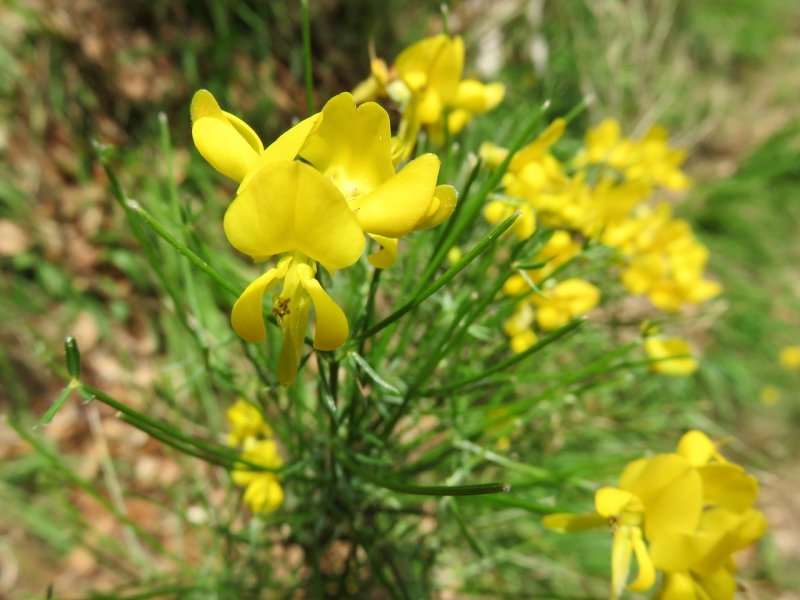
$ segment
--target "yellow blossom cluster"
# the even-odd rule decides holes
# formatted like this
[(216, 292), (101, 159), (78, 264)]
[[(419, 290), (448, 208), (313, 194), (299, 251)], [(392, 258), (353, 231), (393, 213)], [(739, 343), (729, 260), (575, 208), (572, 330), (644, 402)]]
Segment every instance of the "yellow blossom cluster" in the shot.
[(279, 453), (272, 429), (266, 422), (258, 409), (244, 399), (240, 399), (227, 410), (227, 418), (232, 430), (228, 433), (228, 445), (233, 446), (242, 446), (243, 450), (241, 456), (246, 462), (272, 470), (253, 470), (243, 463), (237, 463), (232, 472), (232, 479), (235, 484), (245, 488), (244, 501), (254, 513), (265, 513), (274, 511), (282, 505), (284, 498), (284, 493), (279, 481), (279, 476), (273, 471), (281, 468), (284, 463)]
[[(733, 554), (757, 541), (767, 529), (763, 513), (753, 508), (758, 492), (758, 481), (740, 466), (726, 461), (712, 441), (700, 431), (690, 431), (681, 438), (675, 453), (666, 453), (633, 461), (624, 468), (616, 487), (603, 487), (595, 493), (595, 512), (588, 514), (552, 514), (542, 520), (546, 527), (557, 532), (571, 532), (607, 526), (613, 536), (611, 567), (612, 571), (610, 600), (618, 599), (625, 588), (634, 591), (646, 591), (655, 584), (658, 570), (663, 573), (662, 586), (657, 596), (660, 600), (732, 600), (736, 589), (735, 576), (737, 570)], [(628, 584), (633, 557), (639, 566), (635, 579)]]
[(209, 92), (202, 90), (195, 94), (191, 107), (193, 141), (201, 154), (216, 170), (241, 184), (225, 215), (223, 225), (228, 240), (238, 250), (258, 263), (282, 254), (275, 264), (248, 286), (232, 309), (231, 322), (234, 329), (245, 340), (255, 343), (266, 337), (261, 305), (265, 293), (283, 284), (279, 292), (274, 293), (271, 311), (278, 321), (283, 337), (278, 373), (280, 382), (287, 387), (294, 381), (303, 350), (310, 308), (316, 313), (315, 349), (331, 351), (341, 346), (350, 334), (346, 316), (316, 278), (319, 264), (331, 272), (349, 267), (359, 260), (366, 246), (365, 233), (382, 247), (367, 258), (375, 268), (388, 268), (396, 261), (399, 239), (412, 231), (436, 226), (450, 216), (458, 200), (453, 186), (437, 185), (440, 161), (434, 154), (422, 154), (396, 173), (393, 162), (389, 117), (384, 108), (370, 101), (357, 108), (353, 96), (345, 92), (331, 99), (319, 113), (299, 123), (265, 148), (257, 134), (243, 120), (222, 110)]
[(397, 136), (393, 139), (395, 161), (399, 162), (408, 158), (413, 150), (420, 130), (424, 127), (432, 140), (441, 146), (446, 140), (445, 130), (451, 134), (459, 133), (475, 115), (487, 112), (498, 106), (505, 94), (504, 86), (498, 83), (484, 84), (474, 79), (463, 79), (465, 51), (462, 37), (440, 34), (414, 43), (399, 54), (390, 69), (385, 61), (376, 57), (374, 48), (370, 49), (371, 75), (352, 91), (357, 104), (382, 97), (388, 98), (401, 108), (402, 114)]
[[(536, 139), (513, 156), (502, 179), (502, 195), (496, 195), (485, 207), (484, 215), (488, 222), (495, 223), (516, 211), (522, 213), (512, 232), (521, 240), (535, 233), (537, 222), (557, 232), (545, 248), (527, 262), (547, 261), (548, 268), (512, 273), (505, 289), (506, 294), (522, 297), (516, 311), (505, 327), (515, 351), (524, 350), (535, 337), (524, 330), (523, 323), (532, 322), (530, 305), (535, 286), (580, 251), (578, 239), (593, 240), (619, 251), (621, 284), (633, 295), (646, 295), (656, 308), (670, 313), (679, 312), (684, 305), (701, 303), (719, 294), (722, 286), (703, 277), (709, 251), (696, 240), (688, 223), (673, 217), (670, 204), (663, 201), (652, 206), (652, 201), (659, 191), (678, 192), (689, 188), (692, 182), (681, 170), (686, 152), (669, 147), (667, 130), (655, 125), (639, 140), (621, 137), (619, 122), (609, 118), (587, 132), (583, 146), (570, 163), (562, 163), (550, 150), (567, 128), (564, 119), (555, 119)], [(488, 168), (497, 167), (507, 156), (507, 150), (486, 142), (479, 151)], [(663, 363), (658, 372), (693, 371), (688, 362)], [(653, 339), (648, 352), (652, 357), (658, 343)]]

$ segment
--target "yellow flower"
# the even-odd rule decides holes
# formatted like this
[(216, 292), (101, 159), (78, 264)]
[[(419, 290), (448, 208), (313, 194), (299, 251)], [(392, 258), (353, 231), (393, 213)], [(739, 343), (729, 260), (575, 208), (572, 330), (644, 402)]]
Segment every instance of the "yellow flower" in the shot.
[[(474, 79), (467, 79), (459, 83), (455, 97), (449, 105), (451, 109), (447, 122), (449, 133), (454, 134), (459, 133), (469, 122), (476, 115), (491, 111), (499, 105), (505, 94), (505, 87), (499, 83), (484, 84)], [(441, 145), (445, 142), (444, 129), (444, 116), (440, 120), (429, 126), (428, 131), (432, 140)]]
[(638, 562), (638, 576), (626, 588), (642, 592), (654, 585), (657, 569), (664, 572), (663, 586), (656, 598), (663, 600), (732, 600), (735, 587), (734, 576), (736, 569), (732, 554), (751, 544), (765, 533), (766, 523), (762, 514), (752, 508), (758, 492), (758, 482), (739, 466), (724, 460), (712, 441), (700, 431), (690, 431), (681, 438), (676, 454), (661, 454), (649, 459), (639, 459), (628, 464), (620, 477), (617, 488), (601, 488), (595, 495), (596, 512), (582, 515), (556, 514), (545, 517), (542, 524), (555, 531), (568, 532), (601, 527), (607, 522), (614, 536), (612, 548), (612, 600), (618, 597), (626, 586), (633, 555)]
[(264, 438), (273, 436), (273, 432), (271, 428), (265, 421), (260, 411), (254, 405), (241, 398), (227, 409), (226, 417), (232, 429), (229, 433), (227, 440), (228, 445), (235, 446), (243, 443), (248, 438)]
[[(693, 534), (700, 521), (703, 503), (701, 478), (694, 467), (684, 458), (676, 454), (660, 454), (652, 458), (633, 461), (624, 470), (620, 477), (617, 488), (601, 488), (595, 495), (595, 513), (582, 515), (562, 514), (549, 515), (543, 519), (543, 524), (553, 531), (568, 532), (608, 526), (613, 534), (611, 600), (618, 598), (625, 587), (637, 591), (647, 590), (654, 584), (656, 575), (653, 563), (643, 538), (650, 540), (673, 534)], [(638, 574), (635, 580), (627, 585), (631, 564), (634, 554), (638, 564)]]
[(193, 97), (190, 109), (192, 120), (192, 135), (196, 146), (201, 155), (218, 171), (241, 184), (250, 170), (260, 168), (277, 161), (294, 160), (306, 138), (319, 125), (320, 115), (314, 115), (303, 121), (282, 135), (272, 144), (265, 149), (263, 143), (250, 126), (237, 117), (222, 110), (211, 93), (205, 90), (199, 90)]
[[(542, 247), (529, 262), (540, 262), (547, 261), (545, 265), (539, 269), (525, 271), (525, 275), (534, 283), (538, 283), (549, 276), (556, 269), (569, 261), (580, 251), (581, 245), (577, 242), (573, 241), (569, 231), (560, 230), (554, 232), (552, 236)], [(504, 284), (503, 291), (508, 295), (515, 296), (528, 293), (531, 289), (530, 285), (523, 275), (519, 273), (513, 273)]]
[(780, 351), (779, 358), (780, 365), (787, 370), (795, 370), (800, 369), (800, 346), (787, 346)]
[(492, 224), (496, 224), (502, 221), (518, 211), (520, 215), (509, 230), (516, 237), (521, 240), (529, 238), (534, 232), (536, 228), (536, 216), (531, 206), (524, 202), (502, 199), (489, 202), (484, 209), (484, 215), (488, 223)]
[(590, 283), (580, 279), (568, 279), (558, 284), (551, 289), (545, 292), (546, 299), (536, 295), (531, 297), (531, 302), (538, 307), (536, 316), (539, 327), (546, 332), (562, 327), (575, 317), (583, 315), (596, 306), (600, 298), (600, 290)]
[(649, 358), (655, 361), (650, 364), (650, 368), (653, 372), (665, 375), (671, 375), (682, 376), (694, 373), (698, 367), (698, 360), (691, 355), (691, 349), (686, 341), (678, 337), (665, 338), (657, 337), (650, 337), (644, 341), (645, 350)]
[(464, 66), (464, 45), (460, 35), (452, 38), (444, 34), (424, 39), (406, 48), (397, 58), (394, 65), (398, 75), (411, 92), (415, 119), (421, 124), (430, 125), (440, 121), (444, 106), (450, 106), (456, 97)]
[(258, 261), (276, 254), (287, 253), (276, 265), (249, 285), (234, 306), (231, 317), (232, 326), (239, 335), (249, 342), (259, 342), (266, 336), (262, 314), (262, 299), (265, 292), (274, 288), (283, 280), (283, 289), (273, 297), (273, 313), (277, 317), (283, 336), (283, 344), (279, 361), (279, 380), (284, 385), (292, 384), (299, 363), (309, 310), (313, 302), (317, 318), (314, 347), (320, 350), (334, 350), (347, 340), (349, 329), (345, 315), (315, 279), (316, 260), (331, 271), (349, 266), (357, 261), (365, 246), (365, 239), (360, 225), (341, 193), (330, 181), (309, 165), (296, 161), (279, 161), (266, 166), (256, 172), (226, 212), (223, 224), (226, 235), (234, 247)]
[(737, 568), (731, 557), (734, 553), (750, 545), (763, 535), (767, 527), (763, 514), (752, 508), (758, 494), (758, 482), (741, 467), (725, 460), (717, 450), (716, 445), (703, 433), (695, 430), (683, 435), (678, 446), (678, 452), (693, 464), (701, 478), (703, 490), (703, 512), (697, 528), (693, 533), (670, 532), (651, 540), (650, 550), (655, 567), (665, 572), (664, 584), (658, 597), (663, 600), (682, 600), (686, 598), (701, 600), (732, 600), (736, 585), (733, 577)]
[(539, 340), (532, 328), (534, 317), (534, 311), (529, 302), (524, 300), (517, 305), (514, 313), (504, 322), (503, 327), (505, 333), (510, 339), (510, 343), (512, 350), (516, 353), (521, 353), (533, 346)]
[[(280, 507), (284, 499), (284, 494), (277, 475), (273, 472), (248, 470), (246, 465), (238, 463), (232, 472), (232, 480), (237, 486), (245, 487), (244, 500), (254, 513), (269, 513)], [(275, 469), (282, 467), (284, 463), (278, 452), (276, 441), (270, 439), (257, 441), (253, 438), (246, 438), (244, 446), (243, 459), (251, 463), (268, 468)]]
[(377, 104), (369, 102), (357, 107), (350, 93), (343, 93), (328, 101), (322, 111), (321, 123), (305, 140), (298, 154), (313, 166), (341, 192), (361, 228), (384, 248), (369, 257), (369, 261), (378, 268), (388, 268), (396, 260), (398, 245), (397, 239), (412, 231), (436, 226), (451, 215), (457, 203), (457, 194), (452, 186), (436, 185), (440, 162), (434, 154), (425, 154), (412, 161), (396, 174), (393, 167), (389, 117), (385, 110)]

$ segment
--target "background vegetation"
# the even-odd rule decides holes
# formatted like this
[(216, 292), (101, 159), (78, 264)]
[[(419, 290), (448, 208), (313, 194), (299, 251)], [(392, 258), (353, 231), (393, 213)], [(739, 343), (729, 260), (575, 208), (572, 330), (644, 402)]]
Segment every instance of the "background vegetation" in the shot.
[[(499, 424), (476, 441), (495, 452), (481, 472), (486, 480), (513, 475), (514, 495), (416, 503), (390, 497), (386, 503), (396, 514), (360, 512), (363, 528), (398, 540), (392, 565), (372, 538), (369, 557), (334, 532), (321, 548), (301, 537), (308, 519), (325, 512), (326, 497), (316, 497), (259, 521), (243, 521), (225, 471), (185, 457), (126, 424), (105, 407), (70, 398), (49, 427), (30, 431), (65, 384), (62, 337), (71, 332), (82, 346), (84, 379), (123, 403), (199, 435), (207, 423), (213, 436), (224, 432), (224, 410), (244, 389), (237, 373), (252, 373), (266, 358), (235, 339), (220, 308), (232, 301), (162, 242), (150, 239), (160, 276), (115, 202), (92, 140), (115, 146), (111, 161), (126, 193), (198, 249), (230, 280), (243, 284), (249, 271), (228, 249), (219, 224), (232, 188), (208, 168), (190, 144), (188, 106), (192, 92), (204, 86), (270, 139), (305, 112), (299, 8), (292, 3), (227, 0), (110, 3), (6, 0), (0, 4), (0, 369), (0, 410), (21, 426), (0, 421), (0, 595), (42, 598), (51, 583), (56, 597), (256, 597), (258, 587), (288, 590), (316, 581), (308, 597), (344, 595), (349, 576), (363, 568), (368, 586), (351, 596), (382, 598), (386, 587), (402, 590), (397, 597), (604, 597), (609, 543), (602, 535), (545, 536), (538, 517), (555, 507), (586, 508), (594, 481), (613, 476), (627, 458), (672, 447), (680, 432), (695, 426), (716, 437), (732, 436), (728, 454), (756, 469), (762, 484), (762, 505), (773, 531), (744, 561), (760, 595), (792, 597), (799, 581), (797, 428), (800, 420), (796, 375), (779, 370), (776, 357), (781, 346), (800, 343), (800, 138), (796, 120), (800, 77), (800, 13), (792, 0), (523, 2), (514, 0), (452, 3), (450, 25), (466, 38), (472, 71), (510, 86), (502, 108), (478, 120), (461, 139), (460, 159), (485, 138), (508, 144), (524, 110), (551, 98), (555, 115), (566, 113), (589, 93), (596, 102), (570, 126), (572, 147), (588, 124), (615, 115), (629, 134), (660, 121), (693, 153), (688, 168), (699, 184), (678, 208), (711, 250), (710, 269), (727, 290), (695, 323), (692, 342), (704, 352), (700, 372), (684, 380), (655, 379), (641, 367), (566, 387), (515, 421), (489, 415)], [(410, 42), (441, 28), (437, 2), (311, 1), (316, 105), (367, 76), (369, 37), (374, 34), (378, 53), (389, 59)], [(577, 372), (576, 352), (588, 363), (612, 340), (621, 344), (636, 334), (605, 312), (578, 342), (568, 342), (528, 375), (541, 392), (552, 372)], [(409, 351), (427, 355), (421, 330), (451, 315), (465, 298), (445, 289), (413, 322), (404, 322)], [(419, 429), (409, 428), (405, 451), (420, 465), (431, 439), (447, 430), (433, 404), (416, 414)], [(466, 339), (502, 346), (498, 314), (468, 330)], [(519, 391), (506, 381), (505, 394), (488, 402), (485, 413), (457, 421), (464, 432)], [(415, 248), (383, 284), (409, 287)], [(441, 472), (466, 475), (478, 466), (460, 455)], [(765, 385), (779, 386), (783, 398), (773, 407), (758, 402)], [(390, 365), (382, 373), (392, 387), (412, 376)], [(301, 568), (303, 556), (318, 551), (319, 573)], [(267, 412), (277, 420), (291, 406), (283, 396)], [(187, 326), (181, 306), (202, 324), (203, 339)], [(385, 315), (397, 299), (378, 295), (376, 311)], [(478, 269), (462, 281), (480, 291)], [(169, 283), (179, 282), (179, 300), (169, 298)], [(493, 446), (502, 436), (511, 440), (505, 451)], [(462, 188), (467, 169), (453, 173)]]

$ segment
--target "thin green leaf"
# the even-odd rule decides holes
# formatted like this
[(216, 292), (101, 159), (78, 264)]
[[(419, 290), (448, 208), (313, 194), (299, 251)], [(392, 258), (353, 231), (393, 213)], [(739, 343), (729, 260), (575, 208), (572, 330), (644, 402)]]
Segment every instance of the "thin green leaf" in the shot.
[(78, 387), (79, 383), (75, 380), (72, 380), (62, 391), (48, 410), (39, 420), (33, 429), (49, 424), (73, 391)]
[(347, 354), (352, 360), (364, 370), (375, 383), (387, 390), (399, 396), (403, 394), (394, 386), (390, 384), (380, 377), (376, 371), (368, 364), (366, 360), (357, 353), (352, 351)]

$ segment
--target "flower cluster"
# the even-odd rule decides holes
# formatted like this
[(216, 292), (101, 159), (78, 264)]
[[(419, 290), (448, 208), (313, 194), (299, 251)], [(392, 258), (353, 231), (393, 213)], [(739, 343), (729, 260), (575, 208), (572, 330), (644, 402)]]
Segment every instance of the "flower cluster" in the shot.
[[(228, 437), (229, 446), (243, 446), (242, 459), (250, 463), (274, 470), (283, 467), (283, 461), (279, 453), (272, 429), (265, 421), (257, 408), (243, 399), (239, 400), (227, 410), (227, 418), (231, 428)], [(272, 471), (262, 470), (250, 470), (245, 463), (238, 463), (232, 472), (232, 480), (237, 486), (245, 487), (244, 500), (254, 513), (265, 513), (273, 511), (283, 505), (284, 493), (279, 481), (279, 476)]]
[(257, 134), (242, 120), (222, 110), (209, 92), (202, 90), (196, 93), (191, 104), (192, 134), (198, 151), (215, 169), (239, 183), (237, 195), (225, 213), (223, 227), (228, 240), (238, 250), (259, 263), (279, 254), (283, 257), (247, 287), (234, 306), (230, 320), (235, 331), (245, 340), (255, 343), (266, 337), (261, 303), (265, 293), (283, 285), (273, 296), (271, 311), (280, 326), (284, 341), (279, 359), (279, 381), (286, 387), (294, 381), (304, 346), (309, 313), (312, 305), (317, 316), (313, 348), (330, 351), (342, 346), (350, 333), (346, 315), (321, 285), (316, 275), (320, 264), (331, 272), (349, 267), (359, 260), (366, 246), (365, 233), (382, 247), (367, 258), (375, 268), (389, 268), (398, 254), (398, 239), (412, 231), (437, 226), (453, 213), (457, 199), (454, 187), (436, 184), (441, 161), (434, 154), (421, 155), (396, 173), (393, 162), (389, 116), (383, 108), (371, 101), (357, 108), (353, 97), (346, 92), (330, 100), (320, 113), (299, 123), (265, 148)]
[[(622, 138), (618, 121), (608, 119), (586, 133), (584, 145), (569, 164), (562, 163), (550, 150), (565, 132), (566, 121), (556, 118), (538, 138), (513, 156), (502, 179), (503, 192), (486, 205), (484, 215), (488, 222), (495, 223), (516, 211), (522, 213), (512, 232), (520, 239), (526, 239), (535, 233), (537, 222), (556, 231), (556, 235), (527, 263), (546, 262), (546, 266), (533, 270), (521, 270), (511, 275), (505, 289), (506, 293), (521, 297), (516, 311), (505, 327), (515, 351), (525, 350), (535, 338), (535, 334), (524, 324), (532, 321), (531, 303), (535, 303), (536, 286), (551, 276), (554, 270), (580, 252), (579, 240), (598, 242), (617, 251), (620, 261), (620, 280), (632, 295), (646, 295), (655, 307), (669, 313), (678, 312), (684, 305), (701, 303), (719, 294), (722, 286), (703, 275), (709, 251), (696, 240), (688, 223), (674, 218), (669, 202), (649, 204), (658, 191), (677, 192), (689, 189), (692, 181), (680, 170), (686, 153), (669, 147), (667, 130), (655, 125), (640, 139)], [(494, 168), (507, 158), (507, 150), (486, 142), (480, 152), (486, 166)], [(595, 305), (587, 297), (586, 310)], [(689, 373), (688, 363), (684, 363), (683, 370)]]
[(371, 76), (354, 89), (353, 95), (357, 103), (384, 97), (397, 104), (402, 111), (402, 118), (394, 144), (395, 161), (400, 161), (408, 158), (413, 150), (420, 130), (424, 127), (430, 139), (442, 146), (447, 135), (460, 132), (474, 116), (494, 109), (502, 100), (505, 94), (504, 86), (498, 83), (484, 84), (474, 79), (463, 79), (465, 50), (462, 38), (442, 34), (416, 42), (399, 54), (390, 69), (384, 60), (376, 58), (374, 48), (370, 49)]
[[(736, 566), (731, 555), (757, 541), (767, 529), (763, 513), (753, 508), (758, 492), (758, 481), (740, 466), (726, 461), (712, 441), (702, 432), (690, 431), (682, 437), (675, 452), (632, 461), (623, 471), (616, 487), (601, 488), (595, 494), (595, 512), (588, 514), (553, 514), (544, 518), (543, 525), (556, 532), (571, 532), (608, 526), (613, 534), (611, 600), (618, 598), (625, 588), (635, 591), (648, 590), (655, 584), (658, 570), (663, 573), (661, 590), (658, 597), (662, 600), (682, 600), (691, 599), (730, 600), (734, 596)], [(636, 578), (628, 583), (633, 556), (639, 566)]]

